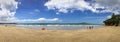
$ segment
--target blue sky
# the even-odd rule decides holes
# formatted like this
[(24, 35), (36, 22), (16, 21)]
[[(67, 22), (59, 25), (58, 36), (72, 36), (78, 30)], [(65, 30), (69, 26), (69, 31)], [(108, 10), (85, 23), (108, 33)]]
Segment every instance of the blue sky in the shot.
[[(16, 2), (16, 4), (9, 4), (9, 5), (13, 5), (13, 6), (10, 6), (10, 9), (8, 11), (11, 11), (10, 9), (13, 9), (13, 8), (11, 8), (11, 7), (16, 6), (17, 8), (16, 7), (14, 11), (15, 13), (14, 13), (14, 16), (12, 16), (11, 15), (10, 16), (9, 15), (5, 18), (4, 19), (8, 19), (8, 16), (11, 19), (11, 17), (12, 17), (12, 20), (20, 21), (19, 22), (22, 21), (22, 22), (41, 22), (44, 23), (44, 22), (48, 22), (49, 23), (49, 22), (53, 22), (54, 23), (55, 22), (55, 23), (80, 23), (80, 22), (87, 22), (87, 23), (97, 23), (97, 24), (102, 24), (104, 20), (108, 19), (112, 13), (120, 13), (118, 12), (119, 10), (114, 11), (114, 6), (113, 9), (109, 10), (111, 7), (108, 4), (109, 3), (109, 1), (107, 1), (108, 3), (107, 3), (103, 0), (102, 1), (99, 0), (96, 1), (96, 0), (71, 0), (71, 1), (67, 0), (64, 1), (62, 0), (60, 1), (60, 0), (13, 0), (8, 2), (12, 2), (15, 3)], [(5, 17), (5, 16), (1, 15), (1, 17), (0, 17), (1, 18), (1, 17)], [(110, 7), (110, 8), (106, 8), (107, 6), (108, 5), (108, 7)], [(118, 4), (119, 5), (119, 3), (117, 3), (115, 5), (117, 5)], [(2, 10), (3, 8), (1, 8), (1, 11), (4, 11)], [(101, 3), (102, 1), (104, 1), (102, 4)], [(106, 5), (103, 5), (104, 2)], [(112, 0), (110, 0), (110, 2), (112, 2)], [(5, 1), (5, 3), (9, 3)], [(0, 20), (3, 20), (3, 18), (1, 19)], [(115, 0), (115, 2), (118, 0)], [(11, 14), (13, 14), (11, 13)], [(13, 18), (13, 17), (15, 17)], [(114, 2), (113, 2), (114, 3)], [(98, 5), (99, 4), (99, 5)], [(114, 5), (114, 4), (113, 4)], [(6, 6), (6, 5), (5, 5)], [(7, 9), (7, 8), (6, 8)], [(13, 10), (12, 11), (13, 11)], [(114, 11), (114, 12), (113, 12)], [(7, 20), (6, 20), (7, 21)]]

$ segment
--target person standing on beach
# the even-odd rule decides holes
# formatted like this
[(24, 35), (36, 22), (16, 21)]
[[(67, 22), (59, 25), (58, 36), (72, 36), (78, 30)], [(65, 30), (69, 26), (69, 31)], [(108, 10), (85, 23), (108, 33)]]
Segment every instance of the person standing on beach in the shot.
[(93, 29), (93, 26), (89, 26), (88, 29)]
[(91, 26), (92, 29), (95, 27)]
[(91, 26), (89, 26), (89, 29), (91, 29)]

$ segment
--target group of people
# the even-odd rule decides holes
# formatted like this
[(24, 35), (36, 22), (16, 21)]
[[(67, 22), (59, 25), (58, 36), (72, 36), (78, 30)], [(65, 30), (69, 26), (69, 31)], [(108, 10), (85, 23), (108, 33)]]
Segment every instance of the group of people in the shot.
[[(87, 29), (93, 29), (95, 27), (92, 26), (88, 26)], [(46, 28), (41, 28), (41, 30), (46, 30)]]
[(93, 29), (95, 27), (91, 26), (88, 26), (87, 29)]

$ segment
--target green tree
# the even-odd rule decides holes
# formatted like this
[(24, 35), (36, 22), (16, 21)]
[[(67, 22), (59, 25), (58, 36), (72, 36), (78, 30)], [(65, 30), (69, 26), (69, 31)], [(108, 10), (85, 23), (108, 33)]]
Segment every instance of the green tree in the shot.
[(111, 19), (115, 19), (116, 17), (115, 18), (115, 13), (113, 13)]
[(113, 13), (111, 18), (104, 21), (104, 24), (108, 26), (119, 26), (120, 24), (120, 15), (116, 15)]

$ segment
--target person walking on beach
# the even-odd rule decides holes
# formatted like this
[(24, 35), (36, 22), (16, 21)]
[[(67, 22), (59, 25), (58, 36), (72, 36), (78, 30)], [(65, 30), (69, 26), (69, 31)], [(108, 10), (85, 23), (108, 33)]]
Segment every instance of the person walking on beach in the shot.
[(91, 26), (92, 29), (95, 27)]

